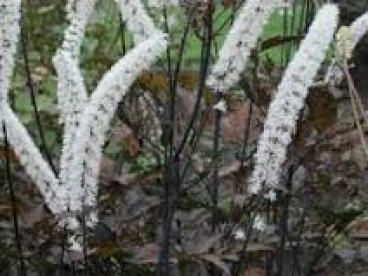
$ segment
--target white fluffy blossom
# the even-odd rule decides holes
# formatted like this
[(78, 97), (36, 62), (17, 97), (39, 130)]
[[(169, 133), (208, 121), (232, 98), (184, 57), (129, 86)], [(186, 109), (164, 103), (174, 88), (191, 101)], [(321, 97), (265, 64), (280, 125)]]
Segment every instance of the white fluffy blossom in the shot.
[(267, 224), (265, 220), (262, 216), (258, 215), (256, 215), (253, 222), (253, 228), (261, 232), (265, 231), (266, 227), (267, 229)]
[(264, 184), (269, 187), (277, 187), (282, 170), (282, 166), (286, 160), (288, 146), (292, 140), (292, 136), (296, 130), (296, 126), (299, 114), (304, 105), (306, 97), (308, 93), (308, 89), (312, 84), (333, 38), (338, 22), (338, 9), (335, 5), (327, 4), (321, 8), (294, 58), (290, 63), (276, 92), (275, 97), (271, 103), (265, 123), (264, 130), (259, 140), (257, 151), (255, 155), (255, 167), (250, 180), (249, 193), (258, 193)]
[(156, 35), (163, 34), (160, 30), (156, 28), (152, 19), (148, 15), (145, 9), (140, 0), (115, 0), (120, 9), (123, 21), (126, 23), (128, 30), (130, 30), (133, 35), (133, 40), (138, 43)]
[[(87, 24), (94, 11), (96, 0), (69, 0), (67, 4), (67, 16), (69, 24), (64, 34), (64, 40), (61, 47), (57, 52), (53, 59), (53, 63), (58, 76), (57, 89), (58, 107), (60, 115), (60, 120), (64, 125), (62, 154), (61, 155), (59, 180), (60, 184), (59, 189), (66, 198), (66, 207), (69, 211), (69, 202), (71, 190), (66, 184), (67, 172), (66, 167), (71, 161), (73, 157), (72, 148), (81, 115), (88, 101), (88, 97), (81, 72), (79, 68), (79, 58)], [(76, 229), (79, 223), (74, 218), (69, 215), (60, 222), (70, 229)]]
[(88, 105), (84, 110), (72, 149), (74, 158), (67, 164), (66, 168), (69, 188), (71, 193), (70, 206), (70, 211), (81, 211), (85, 207), (91, 207), (95, 206), (98, 187), (97, 185), (102, 148), (106, 138), (106, 134), (118, 104), (127, 92), (132, 84), (143, 70), (148, 69), (161, 53), (165, 51), (167, 45), (166, 36), (160, 35), (151, 38), (139, 44), (109, 70), (103, 78), (94, 92)]
[(92, 208), (96, 206), (97, 186), (102, 147), (104, 142), (109, 123), (119, 102), (139, 73), (153, 62), (166, 46), (166, 42), (161, 31), (156, 29), (151, 18), (147, 15), (141, 2), (137, 0), (116, 0), (121, 12), (122, 17), (131, 32), (136, 43), (155, 37), (146, 42), (144, 42), (116, 64), (105, 76), (89, 100), (79, 66), (79, 55), (87, 23), (94, 10), (96, 0), (69, 0), (67, 8), (70, 25), (66, 30), (63, 44), (53, 60), (58, 77), (57, 91), (61, 116), (61, 120), (64, 124), (63, 146), (60, 167), (60, 189), (64, 190), (67, 195), (68, 216), (61, 223), (72, 229), (76, 227), (74, 215), (83, 211), (88, 215), (86, 222), (89, 226), (94, 226), (98, 219)]
[(224, 92), (227, 90), (239, 80), (241, 74), (245, 68), (252, 50), (255, 47), (264, 27), (268, 21), (275, 8), (287, 2), (283, 0), (248, 0), (243, 6), (239, 14), (235, 20), (231, 28), (219, 53), (219, 57), (212, 70), (212, 71), (207, 80), (207, 85), (215, 90)]
[(66, 189), (66, 181), (68, 172), (66, 168), (73, 158), (72, 146), (76, 138), (76, 132), (78, 128), (80, 119), (88, 100), (86, 90), (82, 76), (77, 63), (67, 51), (60, 50), (54, 58), (54, 64), (58, 77), (57, 89), (60, 107), (61, 105), (60, 115), (64, 123), (63, 144), (60, 162), (60, 172), (59, 176), (61, 186)]
[(245, 240), (246, 238), (246, 234), (244, 230), (243, 229), (239, 229), (235, 231), (234, 236), (235, 240)]
[[(326, 77), (326, 81), (333, 85), (336, 85), (342, 82), (344, 75), (341, 65), (341, 58), (345, 57), (349, 59), (352, 55), (352, 53), (361, 40), (368, 31), (368, 11), (355, 20), (349, 27), (345, 26), (342, 27), (339, 32), (340, 37), (337, 37), (337, 56), (328, 69)], [(341, 57), (341, 52), (345, 52), (344, 57)], [(341, 49), (341, 43), (343, 47), (344, 45), (346, 49)]]
[(276, 192), (272, 189), (270, 189), (264, 196), (264, 198), (272, 203), (273, 203), (277, 200), (277, 196)]
[(218, 103), (213, 106), (213, 109), (219, 111), (223, 113), (226, 113), (227, 111), (227, 105), (225, 100), (223, 99), (221, 99)]

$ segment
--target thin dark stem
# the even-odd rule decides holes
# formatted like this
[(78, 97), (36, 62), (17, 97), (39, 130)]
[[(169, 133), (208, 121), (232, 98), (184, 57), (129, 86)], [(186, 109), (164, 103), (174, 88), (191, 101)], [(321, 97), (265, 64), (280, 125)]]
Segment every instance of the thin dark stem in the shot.
[[(174, 130), (175, 110), (176, 88), (177, 77), (180, 70), (182, 56), (179, 60), (173, 76), (170, 51), (167, 55), (168, 69), (168, 85), (170, 93), (169, 104), (170, 111), (169, 118), (170, 122), (169, 137), (169, 143), (165, 163), (166, 171), (164, 179), (164, 187), (162, 223), (162, 242), (160, 250), (158, 269), (158, 275), (163, 276), (168, 276), (171, 274), (169, 261), (170, 257), (170, 243), (172, 222), (175, 212), (177, 204), (177, 199), (180, 192), (180, 185), (179, 181), (180, 173), (180, 156), (186, 144), (198, 116), (199, 112), (207, 74), (211, 50), (212, 32), (212, 27), (209, 27), (207, 31), (207, 35), (202, 44), (201, 67), (200, 74), (200, 78), (196, 104), (195, 105), (195, 110), (187, 127), (184, 136), (179, 145), (178, 149), (174, 150)], [(188, 34), (189, 26), (184, 33), (180, 50), (183, 56), (184, 46)], [(167, 21), (166, 8), (163, 9), (165, 21)], [(210, 14), (211, 20), (207, 22), (212, 22), (212, 14)], [(167, 22), (166, 27), (168, 31)]]
[(120, 40), (121, 44), (122, 54), (125, 55), (127, 51), (126, 41), (125, 30), (125, 24), (122, 19), (123, 18), (119, 17), (120, 19), (120, 26), (119, 30), (120, 34)]
[(19, 230), (18, 219), (16, 203), (16, 198), (14, 190), (13, 181), (12, 183), (10, 159), (9, 143), (5, 124), (3, 124), (3, 130), (5, 143), (6, 157), (6, 179), (8, 183), (10, 192), (10, 197), (12, 204), (12, 209), (13, 223), (14, 229), (15, 239), (18, 255), (20, 267), (20, 275), (22, 276), (26, 276), (27, 272), (25, 263), (22, 249), (20, 232)]
[(277, 276), (283, 276), (284, 270), (284, 262), (285, 250), (288, 232), (289, 232), (288, 228), (289, 210), (291, 198), (292, 178), (293, 173), (295, 168), (291, 168), (290, 170), (288, 179), (286, 187), (289, 192), (290, 190), (290, 193), (285, 194), (284, 197), (284, 202), (282, 214), (279, 225), (280, 238), (279, 247), (277, 253), (277, 261), (276, 259), (277, 265)]
[[(176, 97), (176, 81), (178, 72), (180, 68), (182, 57), (180, 57), (173, 77), (171, 53), (170, 47), (167, 48), (167, 75), (168, 83), (167, 85), (169, 93), (168, 98), (167, 105), (169, 109), (168, 124), (168, 145), (166, 146), (165, 163), (166, 170), (165, 170), (163, 202), (162, 219), (162, 238), (159, 259), (158, 270), (158, 274), (164, 276), (170, 275), (170, 248), (171, 234), (172, 220), (175, 213), (176, 198), (174, 192), (178, 195), (179, 185), (177, 175), (178, 168), (172, 163), (173, 159), (175, 138), (174, 131), (176, 103), (175, 105)], [(165, 21), (165, 29), (168, 34), (169, 31), (168, 19), (166, 5), (163, 8), (163, 14)], [(183, 53), (188, 29), (184, 33), (180, 51)]]
[(187, 143), (190, 137), (193, 128), (200, 112), (200, 108), (202, 101), (203, 95), (205, 88), (205, 83), (209, 67), (209, 63), (211, 54), (212, 36), (212, 24), (209, 24), (207, 34), (207, 36), (202, 44), (201, 59), (199, 84), (198, 86), (197, 97), (193, 113), (189, 122), (185, 130), (183, 138), (180, 143), (175, 153), (174, 159), (180, 158), (179, 157)]

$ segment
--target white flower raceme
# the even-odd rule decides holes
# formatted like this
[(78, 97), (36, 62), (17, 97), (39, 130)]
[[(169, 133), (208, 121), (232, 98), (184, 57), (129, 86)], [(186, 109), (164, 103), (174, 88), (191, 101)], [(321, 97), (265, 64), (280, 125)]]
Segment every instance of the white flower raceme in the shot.
[[(328, 69), (326, 76), (326, 81), (331, 84), (336, 85), (342, 82), (344, 75), (342, 68), (340, 64), (342, 58), (339, 52), (343, 51), (345, 54), (344, 56), (349, 59), (351, 57), (354, 50), (364, 36), (368, 31), (368, 11), (355, 20), (349, 27), (343, 26), (340, 30), (338, 34), (340, 35), (340, 40), (337, 36), (337, 50), (338, 54), (337, 58), (333, 61), (331, 65)], [(347, 49), (341, 49), (340, 44), (347, 45)]]
[[(79, 68), (79, 59), (81, 48), (85, 34), (86, 27), (94, 11), (96, 0), (69, 0), (67, 6), (67, 16), (69, 24), (64, 34), (64, 40), (61, 47), (57, 52), (53, 59), (53, 63), (58, 76), (57, 89), (58, 107), (60, 115), (60, 120), (64, 125), (62, 153), (60, 162), (59, 189), (66, 198), (66, 207), (69, 211), (70, 194), (73, 190), (66, 183), (66, 175), (68, 172), (66, 169), (66, 164), (70, 163), (73, 157), (72, 148), (81, 115), (88, 102), (87, 92), (81, 72)], [(74, 218), (69, 215), (61, 220), (60, 224), (65, 226), (70, 229), (74, 229), (78, 227), (78, 223)]]
[(126, 22), (127, 27), (133, 35), (133, 40), (138, 43), (156, 35), (163, 34), (159, 29), (157, 29), (152, 20), (148, 15), (143, 6), (140, 0), (115, 0), (120, 9), (123, 21)]
[(308, 89), (313, 83), (315, 77), (325, 57), (327, 51), (332, 41), (338, 22), (338, 9), (335, 5), (327, 4), (321, 8), (294, 58), (290, 63), (276, 92), (275, 97), (271, 103), (265, 123), (264, 130), (259, 140), (257, 151), (255, 155), (255, 167), (250, 179), (249, 192), (255, 194), (259, 192), (264, 185), (271, 187), (277, 187), (282, 170), (282, 166), (286, 160), (288, 146), (291, 142), (296, 126), (299, 114), (304, 105), (306, 97), (308, 93)]
[(0, 0), (0, 102), (7, 101), (8, 97), (8, 92), (10, 80), (12, 76), (14, 67), (14, 56), (16, 52), (17, 48), (18, 39), (19, 39), (20, 28), (19, 24), (21, 15), (20, 10), (21, 0)]
[(88, 105), (84, 110), (72, 149), (74, 157), (70, 163), (66, 166), (69, 187), (74, 190), (70, 191), (71, 199), (69, 207), (71, 211), (81, 211), (86, 207), (91, 207), (95, 206), (98, 187), (97, 185), (102, 148), (106, 138), (106, 133), (118, 105), (132, 84), (143, 70), (148, 69), (151, 65), (166, 49), (167, 45), (166, 36), (158, 35), (140, 43), (108, 71), (101, 81), (92, 95)]
[[(97, 217), (93, 210), (96, 204), (98, 174), (100, 162), (102, 142), (95, 144), (95, 148), (91, 147), (91, 143), (95, 143), (97, 138), (104, 140), (104, 136), (110, 123), (104, 120), (113, 115), (115, 109), (108, 111), (107, 107), (111, 107), (111, 103), (94, 99), (101, 94), (101, 89), (107, 87), (110, 80), (112, 85), (109, 92), (105, 92), (108, 98), (111, 93), (117, 93), (109, 97), (110, 101), (116, 97), (115, 108), (118, 102), (120, 89), (125, 93), (134, 79), (129, 79), (128, 66), (133, 66), (132, 58), (124, 58), (107, 73), (90, 100), (89, 99), (79, 67), (79, 55), (87, 24), (94, 10), (96, 0), (69, 0), (67, 8), (70, 25), (65, 32), (64, 41), (53, 60), (58, 77), (57, 91), (61, 116), (61, 120), (64, 124), (64, 132), (62, 153), (60, 165), (60, 189), (64, 190), (67, 195), (67, 201), (68, 215), (60, 223), (74, 229), (78, 223), (73, 217), (82, 211), (88, 211), (87, 224), (93, 226), (97, 221)], [(152, 19), (146, 13), (142, 4), (137, 0), (116, 0), (128, 29), (132, 32), (135, 42), (138, 43), (154, 36), (163, 38), (163, 33), (154, 27)], [(149, 64), (144, 61), (155, 60), (162, 44), (162, 39), (156, 39), (157, 45), (151, 52), (147, 44), (141, 44), (148, 47), (146, 53), (140, 56), (132, 55), (139, 59), (143, 58), (141, 65), (132, 70), (132, 75), (140, 73), (139, 69)], [(94, 113), (95, 123), (99, 123), (90, 130), (95, 132), (90, 134), (88, 127), (92, 127), (90, 119), (85, 118)], [(87, 156), (80, 153), (85, 149)], [(104, 129), (103, 133), (99, 133), (99, 129)], [(123, 65), (125, 59), (129, 63)], [(120, 85), (118, 81), (126, 81)], [(97, 152), (88, 152), (93, 149)], [(105, 122), (104, 126), (99, 124)], [(73, 164), (78, 164), (76, 168)], [(78, 169), (82, 170), (76, 173)]]
[(54, 58), (53, 61), (58, 77), (57, 89), (59, 99), (62, 98), (65, 103), (60, 111), (61, 117), (63, 117), (64, 127), (62, 152), (60, 162), (60, 172), (59, 177), (62, 188), (70, 191), (72, 189), (66, 187), (66, 181), (68, 172), (66, 168), (73, 158), (72, 146), (76, 137), (76, 132), (78, 128), (81, 116), (88, 102), (88, 99), (85, 86), (84, 81), (76, 61), (71, 57), (70, 53), (62, 50), (60, 50)]
[(264, 27), (272, 13), (277, 7), (286, 2), (285, 0), (248, 0), (243, 6), (232, 26), (219, 53), (219, 57), (212, 70), (212, 71), (207, 80), (207, 85), (215, 90), (224, 92), (227, 90), (239, 80), (241, 74), (245, 68), (252, 50), (255, 47)]

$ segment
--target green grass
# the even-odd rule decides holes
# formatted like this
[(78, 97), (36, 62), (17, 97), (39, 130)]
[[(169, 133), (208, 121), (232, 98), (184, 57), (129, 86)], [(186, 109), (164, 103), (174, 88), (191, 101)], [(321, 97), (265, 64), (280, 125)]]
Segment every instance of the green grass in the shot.
[[(280, 35), (281, 37), (283, 34), (284, 16), (282, 11), (278, 10), (271, 17), (262, 34), (261, 41)], [(198, 37), (192, 31), (187, 45), (187, 50), (184, 56), (185, 63), (188, 65), (192, 63), (200, 58), (201, 43)], [(282, 59), (282, 47), (276, 47), (266, 51), (262, 53), (262, 57), (267, 57), (271, 59), (275, 64), (280, 64)], [(219, 29), (224, 25), (231, 14), (230, 8), (226, 10), (220, 10), (216, 12), (215, 19), (216, 17), (215, 26), (215, 30)], [(221, 33), (216, 39), (216, 42), (219, 48), (220, 48), (223, 43), (230, 28), (230, 23), (228, 23)], [(290, 21), (293, 16), (290, 11), (288, 14), (288, 20)], [(297, 15), (296, 25), (298, 25), (301, 17)], [(296, 9), (297, 14), (300, 14), (300, 9)], [(293, 53), (294, 51), (290, 52)]]

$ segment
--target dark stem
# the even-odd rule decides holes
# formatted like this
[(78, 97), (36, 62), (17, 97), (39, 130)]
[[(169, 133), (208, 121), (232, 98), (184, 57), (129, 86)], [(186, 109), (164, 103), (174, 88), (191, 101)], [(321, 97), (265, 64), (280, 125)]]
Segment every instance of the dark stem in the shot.
[(6, 159), (6, 179), (8, 183), (10, 192), (10, 197), (12, 204), (12, 210), (13, 222), (15, 238), (16, 245), (19, 259), (20, 269), (20, 275), (22, 276), (26, 276), (27, 272), (23, 254), (21, 242), (21, 238), (19, 229), (18, 220), (16, 201), (16, 197), (15, 195), (14, 188), (11, 175), (12, 175), (11, 171), (10, 158), (9, 143), (5, 123), (3, 123), (3, 130), (5, 143)]
[(294, 168), (291, 168), (289, 174), (287, 184), (286, 186), (287, 192), (284, 196), (284, 198), (282, 214), (279, 225), (280, 240), (279, 245), (277, 252), (277, 257), (276, 261), (277, 265), (277, 272), (276, 276), (283, 276), (284, 270), (284, 264), (285, 250), (288, 232), (289, 232), (288, 228), (289, 212), (290, 203), (291, 199), (292, 179)]

